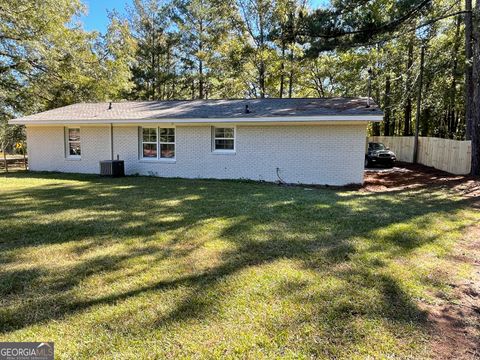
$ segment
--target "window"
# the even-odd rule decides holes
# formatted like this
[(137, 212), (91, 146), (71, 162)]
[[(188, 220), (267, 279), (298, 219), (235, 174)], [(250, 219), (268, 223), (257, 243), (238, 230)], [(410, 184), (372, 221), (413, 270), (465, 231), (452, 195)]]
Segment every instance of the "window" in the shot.
[(67, 147), (66, 151), (67, 157), (76, 158), (80, 158), (81, 156), (81, 147), (80, 128), (67, 128), (66, 131), (66, 143)]
[(175, 129), (173, 128), (160, 128), (160, 157), (163, 158), (175, 158)]
[(141, 128), (140, 135), (141, 133), (141, 159), (175, 159), (175, 128), (155, 128)]
[(157, 129), (155, 128), (142, 128), (142, 157), (145, 158), (157, 158)]
[(229, 152), (233, 152), (235, 149), (235, 127), (213, 127), (214, 142), (213, 147), (214, 151), (218, 151), (222, 152), (226, 151)]

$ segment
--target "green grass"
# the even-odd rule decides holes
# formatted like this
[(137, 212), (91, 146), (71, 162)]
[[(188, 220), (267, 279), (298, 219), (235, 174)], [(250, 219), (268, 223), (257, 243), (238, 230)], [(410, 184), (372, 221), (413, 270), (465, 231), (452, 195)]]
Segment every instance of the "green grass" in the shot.
[(110, 179), (91, 176), (18, 172), (0, 177), (0, 341), (54, 341), (58, 358), (269, 358), (399, 358), (428, 356), (428, 326), (425, 313), (418, 308), (418, 301), (435, 301), (434, 293), (450, 294), (448, 284), (469, 269), (453, 269), (449, 258), (465, 227), (480, 220), (480, 215), (471, 208), (468, 200), (459, 198), (445, 190), (418, 189), (401, 192), (375, 193), (333, 189), (309, 189), (248, 182), (167, 179), (140, 177)]

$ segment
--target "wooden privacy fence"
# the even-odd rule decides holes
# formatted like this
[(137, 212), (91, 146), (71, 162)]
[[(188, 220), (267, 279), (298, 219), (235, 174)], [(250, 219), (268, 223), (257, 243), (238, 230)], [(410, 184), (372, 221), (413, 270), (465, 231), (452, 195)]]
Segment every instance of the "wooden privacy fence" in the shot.
[[(463, 141), (430, 137), (419, 137), (418, 163), (429, 166), (454, 174), (469, 174), (471, 167), (471, 141)], [(407, 162), (413, 162), (414, 137), (374, 136), (376, 137), (369, 137), (367, 141), (382, 142), (394, 152), (396, 152), (397, 160)]]
[(8, 172), (9, 169), (27, 169), (28, 161), (26, 156), (12, 156), (4, 157), (0, 155), (0, 171), (3, 171)]

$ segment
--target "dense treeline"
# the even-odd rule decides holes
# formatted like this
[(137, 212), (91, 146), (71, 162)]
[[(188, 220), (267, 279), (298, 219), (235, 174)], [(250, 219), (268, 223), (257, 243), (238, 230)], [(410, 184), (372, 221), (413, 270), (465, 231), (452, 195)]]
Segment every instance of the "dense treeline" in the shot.
[(418, 0), (334, 1), (327, 7), (315, 10), (304, 0), (135, 0), (125, 16), (110, 14), (110, 25), (106, 34), (84, 31), (77, 17), (86, 10), (80, 0), (45, 0), (41, 2), (0, 0), (0, 115), (3, 119), (81, 101), (133, 99), (144, 100), (228, 98), (366, 96), (369, 92), (385, 111), (385, 122), (370, 129), (373, 134), (392, 135), (412, 135), (415, 127), (416, 101), (419, 90), (420, 50), (423, 45), (426, 53), (420, 113), (420, 135), (464, 139), (466, 130), (465, 109), (465, 33), (463, 4), (455, 0)]
[[(464, 27), (461, 15), (450, 17), (415, 30), (419, 23), (434, 17), (461, 10), (459, 2), (448, 0), (431, 4), (427, 14), (422, 14), (403, 23), (391, 34), (374, 37), (370, 36), (352, 39), (358, 43), (319, 42), (307, 35), (309, 16), (315, 12), (306, 3), (298, 0), (191, 0), (163, 2), (156, 0), (136, 0), (130, 11), (129, 21), (133, 36), (138, 45), (132, 70), (134, 87), (127, 97), (148, 100), (262, 97), (300, 97), (367, 96), (369, 71), (372, 68), (372, 96), (385, 110), (386, 122), (370, 130), (379, 134), (412, 135), (414, 126), (418, 85), (420, 46), (426, 46), (426, 58), (421, 116), (421, 135), (460, 138), (465, 137), (464, 84), (465, 63), (464, 48)], [(379, 2), (386, 8), (389, 2)]]

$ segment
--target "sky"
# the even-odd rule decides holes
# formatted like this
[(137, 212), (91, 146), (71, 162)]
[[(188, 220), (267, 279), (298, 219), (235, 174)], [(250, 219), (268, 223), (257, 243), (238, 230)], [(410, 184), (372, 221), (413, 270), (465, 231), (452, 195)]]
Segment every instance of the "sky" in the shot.
[(125, 14), (125, 4), (131, 4), (133, 0), (82, 0), (87, 7), (88, 12), (86, 16), (82, 16), (81, 21), (83, 22), (85, 30), (91, 31), (95, 30), (100, 32), (105, 33), (108, 26), (109, 19), (108, 21), (107, 11), (110, 11), (114, 9), (121, 14)]
[[(107, 29), (109, 20), (108, 21), (107, 11), (110, 11), (114, 9), (121, 14), (125, 14), (125, 8), (128, 3), (129, 6), (132, 2), (132, 0), (82, 0), (87, 7), (88, 14), (79, 19), (83, 22), (85, 30), (91, 31), (95, 30), (100, 32), (105, 33)], [(310, 3), (314, 6), (318, 6), (318, 4), (327, 2), (325, 0), (311, 0)]]

